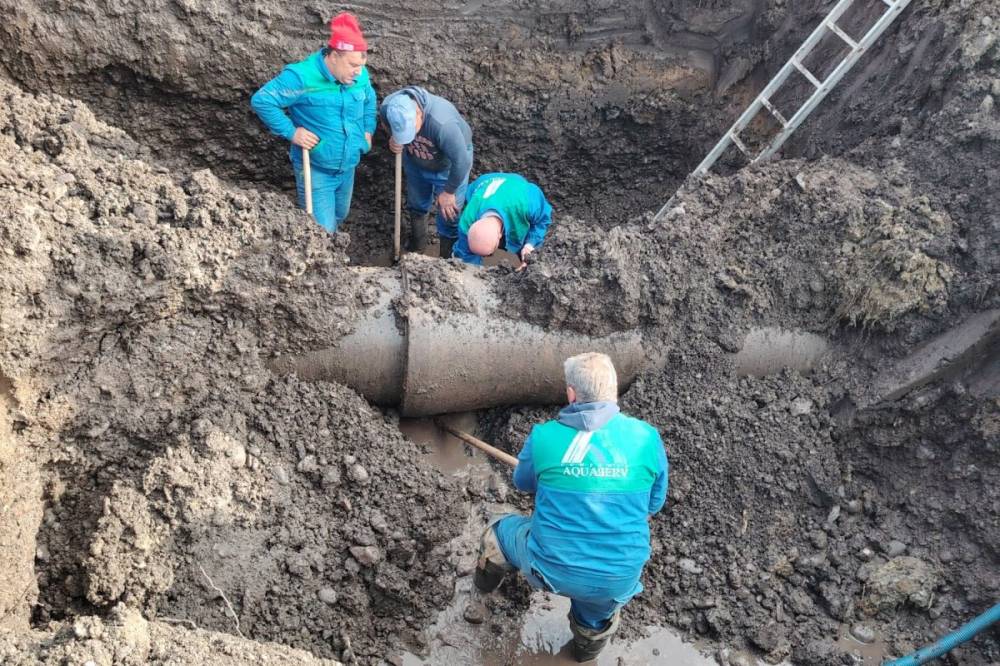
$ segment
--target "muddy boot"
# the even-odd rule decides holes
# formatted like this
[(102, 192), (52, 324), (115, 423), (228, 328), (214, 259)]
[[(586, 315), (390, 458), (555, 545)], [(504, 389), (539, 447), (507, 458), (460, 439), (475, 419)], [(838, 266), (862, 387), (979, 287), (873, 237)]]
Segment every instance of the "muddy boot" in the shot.
[(443, 259), (450, 259), (452, 256), (453, 247), (456, 239), (453, 239), (442, 236), (439, 237), (440, 257)]
[(611, 637), (618, 630), (620, 618), (620, 611), (616, 611), (604, 629), (600, 630), (591, 629), (578, 624), (573, 616), (572, 612), (569, 613), (570, 626), (573, 636), (572, 652), (575, 659), (580, 663), (596, 659), (599, 654), (604, 648)]
[(513, 566), (508, 563), (499, 545), (492, 522), (486, 529), (481, 537), (479, 555), (474, 575), (474, 583), (477, 589), (484, 593), (492, 592), (499, 586), (508, 572), (513, 570)]
[(410, 226), (410, 233), (407, 247), (407, 251), (412, 252), (421, 252), (424, 248), (426, 244), (427, 234), (427, 228), (430, 214), (418, 214), (409, 210), (408, 215)]

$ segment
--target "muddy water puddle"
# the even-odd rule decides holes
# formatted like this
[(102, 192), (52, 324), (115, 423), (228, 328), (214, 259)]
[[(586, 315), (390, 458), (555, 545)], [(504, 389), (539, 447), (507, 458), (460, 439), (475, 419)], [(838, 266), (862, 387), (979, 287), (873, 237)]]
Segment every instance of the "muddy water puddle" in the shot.
[[(403, 666), (455, 666), (473, 664), (485, 666), (550, 666), (576, 664), (570, 649), (571, 635), (567, 618), (570, 603), (568, 599), (541, 592), (533, 593), (530, 610), (517, 622), (505, 617), (489, 618), (481, 625), (472, 625), (463, 618), (463, 610), (470, 600), (479, 598), (479, 593), (473, 590), (470, 577), (460, 580), (452, 606), (444, 611), (429, 632), (431, 637), (427, 655), (421, 656), (408, 652), (401, 657)], [(667, 664), (675, 666), (717, 665), (716, 659), (703, 656), (698, 648), (685, 642), (670, 630), (647, 626), (641, 636), (631, 640), (612, 640), (596, 661), (588, 662), (602, 666), (648, 666)]]
[(849, 626), (843, 625), (840, 631), (840, 637), (836, 644), (843, 653), (853, 655), (861, 660), (855, 663), (865, 666), (877, 666), (883, 663), (891, 653), (890, 649), (884, 637), (876, 633), (870, 642), (863, 642), (856, 639), (851, 633)]
[[(432, 418), (400, 418), (399, 429), (410, 440), (427, 448), (430, 463), (444, 473), (457, 476), (490, 476), (493, 472), (484, 454), (464, 444), (461, 440), (440, 428)], [(461, 413), (437, 417), (456, 429), (471, 434), (475, 433), (477, 426), (477, 419), (475, 413)]]
[[(453, 600), (428, 631), (426, 649), (420, 654), (409, 652), (400, 655), (403, 666), (454, 666), (474, 664), (485, 666), (546, 666), (576, 664), (570, 653), (571, 634), (567, 618), (570, 603), (568, 599), (540, 591), (533, 593), (530, 609), (521, 617), (491, 616), (488, 611), (483, 623), (473, 625), (464, 618), (466, 607), (486, 600), (474, 587), (470, 573), (476, 547), (488, 515), (513, 511), (512, 507), (504, 503), (474, 501), (467, 503), (468, 520), (462, 534), (453, 541), (452, 549), (457, 559), (465, 563), (463, 574), (457, 580)], [(702, 654), (704, 649), (683, 641), (681, 637), (669, 629), (651, 626), (643, 628), (641, 635), (612, 641), (594, 664), (605, 666), (641, 666), (661, 664), (676, 666), (716, 665), (718, 661)], [(468, 447), (460, 440), (440, 429), (432, 419), (400, 419), (399, 429), (412, 441), (425, 447), (430, 461), (445, 474), (483, 484), (501, 472), (496, 471), (484, 454)], [(442, 416), (453, 428), (474, 434), (477, 425), (475, 413)]]

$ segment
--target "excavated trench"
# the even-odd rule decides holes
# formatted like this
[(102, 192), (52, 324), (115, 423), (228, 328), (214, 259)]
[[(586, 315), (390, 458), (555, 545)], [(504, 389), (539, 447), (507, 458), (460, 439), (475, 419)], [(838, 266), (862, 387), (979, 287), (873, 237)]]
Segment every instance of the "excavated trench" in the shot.
[[(482, 624), (465, 623), (475, 538), (489, 510), (531, 510), (506, 473), (411, 416), (455, 411), (454, 422), (516, 454), (532, 424), (554, 415), (562, 355), (595, 346), (615, 354), (627, 386), (622, 408), (660, 427), (672, 462), (669, 508), (652, 522), (653, 556), (620, 638), (600, 663), (874, 663), (936, 637), (1000, 598), (1000, 537), (996, 214), (1000, 136), (991, 95), (1000, 94), (996, 26), (962, 3), (930, 3), (910, 11), (784, 151), (797, 160), (744, 170), (728, 155), (717, 178), (681, 185), (688, 172), (821, 16), (824, 2), (721, 2), (363, 3), (354, 7), (373, 39), (370, 69), (380, 95), (413, 81), (446, 95), (467, 115), (476, 135), (476, 172), (518, 170), (541, 184), (558, 212), (546, 246), (525, 274), (501, 265), (484, 273), (417, 256), (388, 268), (392, 182), (384, 134), (359, 168), (353, 211), (341, 234), (327, 238), (292, 208), (285, 146), (263, 131), (246, 101), (281, 65), (317, 46), (329, 10), (281, 2), (197, 4), (148, 0), (127, 9), (114, 3), (5, 3), (10, 16), (0, 28), (2, 83), (0, 201), (10, 213), (0, 226), (0, 547), (15, 564), (0, 574), (0, 629), (66, 621), (72, 630), (33, 644), (0, 632), (0, 661), (114, 660), (115, 651), (153, 662), (185, 644), (189, 663), (314, 658), (273, 644), (360, 664), (559, 663), (565, 607), (513, 580), (484, 602)], [(989, 664), (1000, 658), (996, 631), (959, 650), (950, 663)], [(868, 20), (882, 2), (859, 2), (848, 31)], [(650, 215), (680, 186), (664, 221)], [(129, 609), (152, 620), (137, 636)], [(204, 629), (253, 640), (228, 643)]]
[[(533, 8), (447, 5), (461, 17), (445, 39), (428, 38), (433, 30), (419, 7), (377, 9), (366, 20), (373, 37), (369, 68), (380, 97), (403, 84), (416, 83), (447, 94), (475, 128), (476, 172), (517, 171), (545, 185), (545, 193), (562, 214), (574, 214), (609, 229), (640, 210), (652, 209), (683, 180), (727, 122), (726, 102), (713, 93), (732, 88), (746, 75), (756, 54), (727, 63), (726, 54), (756, 50), (769, 19), (760, 0), (704, 6), (699, 3), (625, 3), (609, 14), (603, 6), (580, 8), (556, 1)], [(181, 170), (207, 168), (228, 181), (292, 194), (294, 186), (283, 141), (269, 135), (247, 105), (249, 96), (288, 61), (317, 47), (323, 30), (314, 10), (258, 3), (252, 11), (238, 5), (201, 10), (186, 3), (152, 3), (150, 16), (77, 7), (58, 15), (13, 8), (15, 18), (0, 30), (6, 42), (25, 45), (6, 54), (1, 64), (11, 78), (30, 91), (53, 91), (87, 102), (101, 118), (130, 132), (159, 163)], [(348, 251), (355, 264), (381, 264), (391, 243), (392, 165), (383, 134), (358, 168), (352, 218), (344, 228), (353, 238)], [(164, 17), (172, 43), (169, 49), (154, 47), (160, 27), (153, 16)], [(40, 67), (39, 56), (52, 51), (60, 55), (57, 67)], [(116, 34), (112, 40), (95, 39), (87, 33), (97, 25)], [(229, 41), (216, 30), (232, 21), (239, 36)]]
[[(578, 90), (575, 83), (563, 83), (544, 93), (520, 80), (523, 71), (510, 72), (497, 94), (484, 103), (476, 96), (477, 78), (463, 82), (462, 90), (433, 80), (420, 82), (431, 89), (447, 89), (475, 129), (476, 174), (499, 170), (516, 171), (545, 184), (546, 195), (561, 213), (581, 216), (607, 228), (623, 222), (633, 211), (652, 208), (680, 183), (704, 152), (705, 138), (719, 134), (723, 128), (716, 115), (718, 103), (706, 93), (711, 89), (712, 73), (699, 58), (659, 64), (655, 78), (617, 85), (614, 80), (625, 65), (589, 63), (587, 69), (609, 69), (603, 91)], [(252, 87), (235, 99), (209, 100), (143, 78), (126, 69), (111, 67), (54, 84), (56, 91), (87, 102), (105, 120), (128, 131), (150, 149), (150, 157), (176, 170), (207, 168), (234, 185), (275, 190), (293, 199), (294, 185), (285, 142), (267, 134), (247, 104)], [(342, 230), (352, 235), (348, 252), (355, 265), (384, 265), (390, 260), (392, 224), (393, 168), (384, 132), (379, 132), (374, 149), (359, 165), (351, 215)], [(393, 90), (398, 73), (382, 71), (374, 50), (370, 67), (380, 98)], [(437, 254), (434, 234), (428, 254)], [(545, 56), (556, 62), (570, 54)]]

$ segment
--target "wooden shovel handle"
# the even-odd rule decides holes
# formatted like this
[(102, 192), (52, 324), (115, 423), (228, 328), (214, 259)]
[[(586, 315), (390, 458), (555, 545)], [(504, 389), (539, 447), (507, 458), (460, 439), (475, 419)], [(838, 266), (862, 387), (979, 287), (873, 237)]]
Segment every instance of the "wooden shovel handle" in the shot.
[(451, 434), (492, 457), (512, 467), (516, 467), (518, 463), (517, 458), (483, 441), (476, 438), (469, 434), (454, 428), (449, 425), (442, 420), (436, 419), (438, 426)]
[(307, 214), (312, 215), (313, 213), (312, 186), (311, 177), (310, 150), (304, 148), (302, 150), (305, 205)]

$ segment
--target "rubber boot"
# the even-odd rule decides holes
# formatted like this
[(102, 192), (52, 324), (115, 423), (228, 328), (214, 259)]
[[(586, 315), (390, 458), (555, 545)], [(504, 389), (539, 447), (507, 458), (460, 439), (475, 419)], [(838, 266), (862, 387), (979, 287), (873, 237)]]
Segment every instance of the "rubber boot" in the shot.
[(572, 613), (568, 615), (573, 636), (572, 647), (573, 655), (577, 662), (581, 663), (596, 659), (611, 637), (618, 629), (620, 621), (620, 611), (616, 611), (604, 629), (596, 630), (578, 624)]
[(474, 575), (474, 583), (477, 589), (484, 593), (490, 593), (500, 585), (507, 573), (513, 570), (513, 566), (507, 561), (501, 549), (493, 527), (494, 523), (490, 523), (484, 532), (480, 540), (479, 556)]
[(408, 214), (410, 225), (410, 233), (407, 248), (408, 252), (421, 252), (424, 248), (426, 244), (427, 234), (427, 228), (430, 214), (420, 214), (410, 211)]
[(448, 238), (440, 235), (439, 239), (440, 257), (443, 259), (450, 259), (452, 256), (453, 246), (457, 239)]

